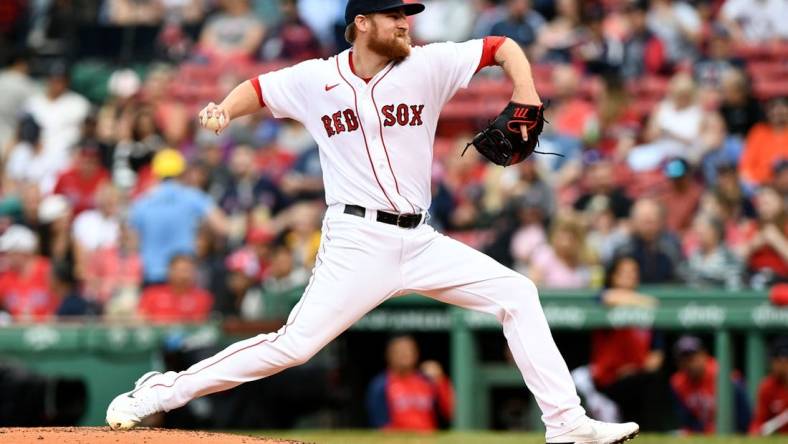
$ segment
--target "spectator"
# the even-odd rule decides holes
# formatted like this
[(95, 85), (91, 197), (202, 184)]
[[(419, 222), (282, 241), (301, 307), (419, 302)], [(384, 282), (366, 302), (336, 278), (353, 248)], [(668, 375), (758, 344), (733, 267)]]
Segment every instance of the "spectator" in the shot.
[(681, 156), (687, 159), (690, 163), (695, 164), (709, 151), (720, 146), (724, 137), (724, 125), (718, 114), (704, 110), (697, 98), (694, 81), (688, 73), (679, 73), (672, 78), (669, 85), (667, 97), (657, 105), (651, 115), (643, 136), (647, 144), (634, 147), (628, 157), (629, 167), (636, 171), (654, 170), (668, 157)]
[[(784, 200), (788, 199), (788, 157), (778, 162), (775, 166), (773, 172), (773, 178), (771, 186), (776, 190), (779, 195), (783, 196)], [(784, 203), (788, 204), (788, 202)]]
[(306, 60), (319, 57), (321, 53), (320, 43), (312, 30), (300, 17), (296, 0), (279, 0), (281, 20), (269, 33), (262, 50), (262, 58), (266, 60), (279, 59), (298, 61)]
[(667, 71), (667, 58), (665, 46), (661, 40), (650, 30), (647, 23), (648, 0), (633, 0), (625, 5), (627, 23), (630, 29), (623, 42), (623, 51), (620, 69), (621, 77), (627, 80), (637, 80), (647, 74), (656, 75)]
[(674, 65), (677, 65), (693, 61), (697, 55), (702, 33), (702, 24), (698, 15), (694, 8), (683, 1), (671, 0), (654, 0), (650, 2), (650, 7), (647, 17), (647, 23), (650, 30), (664, 43), (667, 60)]
[[(293, 166), (282, 178), (280, 182), (280, 186), (283, 194), (294, 201), (305, 200), (323, 199), (324, 193), (324, 187), (322, 177), (322, 168), (320, 162), (319, 149), (316, 143), (313, 147), (300, 154)], [(267, 206), (275, 213), (282, 209), (270, 204)]]
[(73, 214), (73, 210), (68, 200), (63, 195), (48, 195), (42, 199), (39, 205), (36, 230), (40, 240), (40, 253), (51, 260), (53, 267), (66, 270), (71, 274), (74, 266), (73, 245), (70, 226)]
[(584, 28), (581, 24), (582, 16), (582, 3), (577, 0), (557, 0), (556, 5), (556, 15), (540, 31), (538, 37), (538, 44), (536, 48), (537, 58), (545, 62), (572, 63), (572, 49), (580, 42)]
[(631, 256), (637, 261), (640, 271), (640, 280), (645, 283), (667, 283), (675, 280), (677, 268), (682, 258), (682, 254), (679, 242), (675, 235), (665, 228), (665, 209), (655, 200), (643, 198), (637, 201), (632, 208), (631, 221), (631, 233), (625, 244), (619, 247), (618, 254), (625, 253)]
[(227, 222), (224, 213), (218, 209), (208, 196), (202, 192), (180, 184), (178, 178), (185, 169), (185, 161), (179, 152), (166, 148), (155, 155), (152, 165), (153, 172), (162, 182), (133, 204), (130, 210), (130, 224), (138, 232), (144, 269), (144, 279), (147, 284), (162, 283), (166, 277), (168, 263), (175, 254), (193, 254), (195, 250), (195, 238), (200, 225), (204, 220), (211, 229), (222, 235), (227, 233)]
[(19, 122), (17, 141), (15, 145), (11, 147), (5, 166), (4, 185), (3, 190), (8, 193), (18, 192), (28, 183), (32, 184), (42, 191), (48, 192), (53, 189), (57, 176), (63, 165), (57, 159), (46, 153), (41, 137), (41, 128), (32, 116), (26, 115)]
[(399, 336), (390, 340), (386, 350), (387, 370), (374, 378), (370, 384), (367, 394), (367, 409), (372, 427), (390, 430), (425, 431), (435, 430), (452, 419), (454, 407), (454, 396), (451, 383), (444, 373), (440, 364), (435, 361), (424, 361), (418, 370), (419, 351), (415, 340), (409, 336)]
[(119, 217), (120, 196), (118, 190), (108, 183), (104, 183), (96, 190), (96, 208), (85, 211), (76, 216), (72, 225), (72, 234), (75, 250), (76, 267), (78, 277), (83, 274), (88, 263), (92, 263), (91, 257), (98, 250), (117, 247), (121, 223)]
[(492, 26), (491, 35), (509, 37), (520, 45), (526, 47), (536, 42), (537, 36), (545, 22), (544, 18), (532, 8), (531, 0), (505, 0), (507, 11), (506, 17)]
[[(733, 42), (728, 32), (723, 28), (719, 26), (714, 26), (711, 31), (711, 35), (706, 46), (705, 54), (693, 67), (694, 76), (698, 84), (702, 88), (718, 89), (723, 83), (723, 75), (727, 72), (738, 70), (744, 67), (745, 61), (735, 56), (732, 46)], [(740, 95), (747, 96), (748, 90), (747, 81), (740, 85)], [(732, 96), (736, 96), (734, 90), (726, 91)], [(738, 79), (728, 79), (729, 82), (734, 81), (741, 81)]]
[(466, 0), (430, 0), (429, 5), (430, 14), (421, 14), (414, 16), (413, 36), (416, 41), (426, 43), (451, 41), (458, 42), (466, 40), (471, 33), (475, 16), (473, 3)]
[(763, 110), (758, 100), (753, 97), (749, 81), (744, 71), (737, 68), (729, 68), (721, 72), (720, 85), (721, 101), (719, 110), (726, 127), (726, 133), (724, 142), (720, 149), (710, 152), (703, 161), (704, 173), (707, 183), (714, 184), (716, 181), (715, 166), (721, 163), (738, 163), (744, 148), (744, 140), (746, 136), (754, 126), (766, 119)]
[(108, 19), (111, 24), (123, 26), (155, 25), (161, 22), (163, 18), (164, 8), (166, 2), (159, 0), (106, 0), (106, 6), (108, 13)]
[(135, 313), (139, 298), (139, 294), (142, 283), (142, 261), (137, 250), (137, 241), (135, 233), (127, 224), (123, 223), (119, 228), (118, 240), (116, 244), (100, 246), (88, 256), (87, 264), (83, 269), (83, 292), (86, 299), (94, 301), (102, 305), (104, 313), (110, 316), (128, 317)]
[(199, 43), (199, 52), (210, 60), (231, 60), (242, 61), (251, 59), (259, 48), (265, 34), (265, 29), (263, 25), (251, 10), (249, 0), (222, 0), (221, 5), (222, 11), (209, 18), (202, 31)]
[(783, 198), (774, 189), (765, 187), (758, 192), (755, 198), (755, 205), (758, 215), (758, 221), (749, 234), (749, 241), (744, 248), (744, 257), (747, 262), (747, 267), (757, 278), (754, 282), (763, 281), (758, 286), (776, 281), (788, 281), (788, 216)]
[(783, 336), (776, 338), (771, 351), (771, 365), (770, 374), (762, 380), (759, 386), (754, 416), (749, 432), (753, 435), (770, 435), (775, 433), (784, 435), (788, 434), (788, 337)]
[(719, 12), (720, 20), (728, 29), (736, 40), (755, 44), (764, 43), (775, 40), (788, 38), (788, 26), (783, 18), (788, 15), (788, 7), (783, 0), (726, 0)]
[(81, 125), (88, 115), (90, 106), (88, 101), (82, 96), (68, 89), (69, 85), (69, 72), (65, 64), (58, 62), (51, 65), (48, 72), (47, 84), (45, 92), (32, 96), (26, 104), (26, 109), (41, 127), (42, 131), (43, 154), (51, 159), (48, 163), (59, 166), (59, 169), (67, 168), (69, 160), (69, 149), (78, 142), (81, 136)]
[(770, 101), (767, 108), (767, 122), (754, 125), (747, 135), (744, 146), (744, 150), (739, 167), (741, 177), (746, 186), (750, 188), (766, 185), (772, 178), (773, 167), (778, 161), (788, 158), (788, 97), (778, 97)]
[(0, 73), (0, 91), (4, 92), (0, 99), (0, 152), (4, 153), (7, 145), (13, 140), (20, 111), (28, 98), (34, 95), (37, 89), (33, 80), (29, 75), (29, 59), (26, 53), (19, 51), (12, 53), (5, 68)]
[(164, 147), (164, 143), (154, 119), (152, 111), (149, 107), (128, 109), (128, 113), (122, 116), (119, 131), (121, 135), (120, 140), (114, 150), (112, 175), (114, 182), (123, 188), (135, 187), (137, 194), (150, 185), (151, 180), (149, 166), (155, 154)]
[[(599, 420), (636, 420), (645, 430), (654, 430), (661, 426), (666, 417), (655, 418), (652, 410), (667, 406), (667, 400), (663, 399), (667, 388), (667, 382), (663, 380), (659, 372), (663, 362), (664, 356), (660, 348), (660, 337), (649, 330), (634, 328), (596, 331), (592, 333), (591, 346), (591, 364), (586, 367), (579, 367), (572, 372), (573, 378), (592, 415)], [(638, 292), (640, 269), (634, 258), (619, 255), (607, 270), (604, 288), (601, 294), (601, 302), (609, 307), (640, 307), (649, 308), (657, 305), (657, 300), (652, 297)]]
[(160, 285), (150, 286), (143, 291), (139, 304), (138, 311), (139, 315), (148, 321), (169, 323), (176, 322), (201, 322), (207, 320), (213, 304), (213, 297), (206, 291), (196, 286), (196, 265), (193, 257), (186, 255), (175, 255), (170, 260), (167, 283)]
[[(693, 336), (682, 336), (674, 347), (678, 370), (671, 377), (670, 381), (672, 390), (676, 400), (677, 415), (683, 432), (690, 434), (714, 434), (716, 430), (716, 418), (717, 402), (716, 391), (718, 367), (715, 359), (708, 354), (700, 339)], [(733, 374), (730, 383), (734, 386), (736, 430), (741, 433), (747, 431), (751, 416), (749, 404), (743, 382), (738, 374)]]
[(552, 75), (553, 93), (551, 106), (547, 110), (547, 118), (551, 123), (550, 128), (554, 129), (559, 135), (571, 137), (577, 139), (583, 140), (590, 129), (590, 124), (595, 118), (595, 109), (589, 102), (582, 97), (581, 86), (581, 79), (578, 72), (570, 65), (558, 65), (553, 70)]
[(591, 205), (593, 201), (603, 199), (607, 201), (609, 207), (617, 219), (621, 219), (625, 218), (629, 215), (632, 204), (631, 199), (625, 194), (624, 190), (615, 183), (614, 165), (610, 161), (600, 160), (587, 167), (586, 174), (586, 185), (587, 191), (578, 198), (574, 204), (574, 209), (580, 212), (585, 212)]
[(227, 295), (220, 310), (223, 315), (235, 316), (245, 320), (256, 320), (262, 318), (264, 314), (263, 294), (257, 280), (260, 272), (258, 260), (253, 251), (246, 249), (240, 249), (226, 258), (226, 267), (227, 271), (226, 278)]
[(95, 207), (95, 196), (98, 189), (105, 183), (109, 181), (109, 175), (102, 165), (100, 157), (100, 148), (87, 142), (80, 147), (77, 155), (71, 167), (60, 174), (56, 182), (53, 192), (65, 196), (69, 201), (75, 215)]
[(700, 214), (695, 220), (693, 226), (694, 233), (699, 242), (698, 248), (689, 255), (687, 265), (687, 279), (691, 284), (700, 285), (725, 286), (730, 289), (738, 289), (741, 284), (742, 265), (740, 259), (724, 244), (725, 228), (723, 222), (716, 218)]
[(593, 199), (586, 208), (583, 217), (589, 227), (588, 229), (587, 244), (594, 256), (598, 258), (601, 263), (606, 264), (611, 262), (615, 253), (615, 248), (625, 242), (627, 234), (623, 223), (618, 222), (610, 206), (610, 201), (603, 197)]
[(543, 245), (534, 252), (532, 257), (528, 275), (537, 286), (548, 288), (588, 288), (591, 283), (591, 262), (585, 242), (585, 233), (581, 224), (575, 218), (557, 219), (552, 226), (549, 245)]
[(675, 158), (668, 161), (663, 168), (664, 175), (669, 179), (668, 189), (659, 195), (659, 201), (663, 208), (670, 208), (666, 215), (666, 229), (676, 233), (683, 233), (690, 225), (699, 203), (703, 192), (702, 186), (698, 184), (693, 176), (691, 167), (687, 161), (681, 158)]
[(596, 109), (595, 113), (597, 121), (590, 124), (590, 129), (586, 135), (586, 143), (590, 146), (595, 146), (601, 156), (619, 163), (635, 145), (642, 127), (641, 118), (635, 109), (633, 99), (621, 77), (615, 74), (603, 76), (603, 87), (595, 99)]
[(482, 38), (493, 35), (492, 29), (495, 24), (505, 20), (507, 15), (507, 10), (505, 6), (500, 4), (497, 0), (473, 0), (474, 8), (476, 12), (476, 18), (471, 35), (472, 38)]
[(285, 199), (276, 184), (265, 176), (259, 174), (255, 168), (255, 152), (248, 145), (240, 145), (235, 148), (231, 155), (229, 166), (232, 176), (223, 195), (219, 201), (220, 207), (231, 216), (245, 217), (248, 212), (262, 207), (269, 214), (279, 212), (285, 205)]
[(12, 225), (0, 237), (0, 251), (5, 257), (5, 267), (0, 270), (0, 307), (11, 315), (17, 322), (38, 321), (44, 321), (54, 314), (59, 302), (50, 291), (51, 267), (48, 259), (36, 254), (38, 241), (35, 234), (26, 227), (18, 225)]

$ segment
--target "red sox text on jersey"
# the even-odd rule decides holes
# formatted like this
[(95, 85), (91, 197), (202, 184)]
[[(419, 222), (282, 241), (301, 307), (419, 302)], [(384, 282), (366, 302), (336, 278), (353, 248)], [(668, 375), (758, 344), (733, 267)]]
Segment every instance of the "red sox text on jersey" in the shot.
[[(401, 103), (397, 105), (392, 104), (383, 106), (380, 111), (384, 118), (383, 127), (391, 127), (395, 125), (406, 126), (423, 126), (422, 114), (424, 109), (424, 105), (410, 105)], [(321, 118), (328, 137), (343, 133), (356, 131), (359, 127), (358, 119), (353, 110), (348, 108), (343, 111), (338, 111), (329, 116), (325, 115)]]

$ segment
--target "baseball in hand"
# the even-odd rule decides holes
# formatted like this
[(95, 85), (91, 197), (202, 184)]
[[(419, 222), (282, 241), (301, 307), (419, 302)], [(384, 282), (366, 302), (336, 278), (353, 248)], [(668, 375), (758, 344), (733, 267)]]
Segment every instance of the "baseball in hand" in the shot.
[(222, 123), (221, 120), (223, 120), (223, 116), (218, 117), (214, 116), (209, 116), (211, 117), (208, 117), (205, 123), (205, 127), (210, 130), (213, 131), (218, 131), (220, 128)]

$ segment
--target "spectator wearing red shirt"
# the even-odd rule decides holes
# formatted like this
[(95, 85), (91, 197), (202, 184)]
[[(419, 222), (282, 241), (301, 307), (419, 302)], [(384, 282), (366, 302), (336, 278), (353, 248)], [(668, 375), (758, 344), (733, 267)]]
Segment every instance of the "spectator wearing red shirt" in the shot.
[(175, 255), (170, 262), (167, 283), (148, 287), (143, 292), (138, 308), (138, 313), (145, 319), (156, 322), (194, 322), (205, 321), (209, 316), (213, 303), (213, 296), (204, 290), (196, 286), (196, 265), (193, 257), (186, 255)]
[(85, 210), (95, 208), (95, 196), (98, 189), (103, 183), (109, 180), (109, 174), (101, 164), (99, 147), (92, 145), (86, 145), (81, 147), (72, 167), (62, 173), (58, 178), (53, 193), (64, 195), (71, 203), (75, 215)]
[[(579, 391), (585, 400), (591, 415), (600, 420), (636, 420), (645, 430), (665, 430), (671, 418), (667, 415), (653, 415), (655, 409), (669, 409), (670, 401), (667, 397), (667, 382), (660, 371), (664, 357), (660, 344), (660, 337), (647, 329), (633, 327), (595, 331), (592, 335), (590, 366), (575, 369), (572, 373)], [(658, 303), (653, 297), (636, 292), (640, 283), (638, 262), (630, 256), (618, 256), (612, 263), (606, 275), (605, 289), (601, 295), (602, 302), (609, 307), (634, 307), (651, 308)]]
[[(678, 371), (672, 375), (670, 382), (676, 402), (677, 415), (683, 432), (689, 434), (699, 433), (704, 434), (713, 434), (716, 430), (716, 383), (718, 371), (717, 361), (709, 355), (699, 338), (692, 336), (684, 336), (679, 339), (674, 348)], [(750, 419), (750, 410), (746, 392), (739, 375), (735, 373), (731, 379), (734, 389), (735, 398), (736, 428), (738, 432), (746, 432)]]
[(771, 373), (760, 383), (753, 421), (750, 427), (750, 434), (757, 435), (769, 435), (774, 433), (783, 434), (788, 434), (788, 336), (782, 336), (775, 341), (772, 350)]
[(371, 424), (375, 427), (387, 430), (410, 431), (430, 431), (438, 429), (440, 425), (448, 423), (452, 419), (454, 407), (454, 395), (451, 383), (444, 374), (441, 365), (435, 361), (426, 361), (417, 369), (419, 357), (418, 345), (411, 336), (401, 336), (392, 339), (388, 345), (386, 354), (388, 369), (372, 380), (367, 395), (367, 406)]
[(0, 251), (3, 255), (0, 267), (0, 310), (8, 312), (17, 321), (43, 321), (54, 314), (58, 306), (57, 299), (50, 290), (51, 269), (49, 260), (36, 255), (38, 241), (34, 233), (26, 227), (19, 225), (12, 225), (0, 237)]
[(754, 201), (758, 216), (757, 226), (752, 226), (748, 237), (748, 241), (743, 248), (743, 254), (747, 262), (747, 266), (750, 272), (761, 277), (756, 281), (763, 281), (767, 283), (774, 281), (788, 281), (788, 215), (783, 198), (773, 188), (765, 187), (758, 192)]

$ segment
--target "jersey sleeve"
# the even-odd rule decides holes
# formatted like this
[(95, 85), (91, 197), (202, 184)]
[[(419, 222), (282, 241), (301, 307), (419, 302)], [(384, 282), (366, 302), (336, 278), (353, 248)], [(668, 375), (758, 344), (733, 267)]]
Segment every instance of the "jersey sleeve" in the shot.
[(460, 43), (448, 42), (431, 44), (424, 46), (425, 55), (429, 68), (430, 84), (437, 95), (436, 99), (442, 105), (449, 101), (459, 89), (467, 87), (472, 77), (480, 66), (484, 45), (483, 40), (477, 39)]
[(306, 61), (293, 66), (263, 74), (257, 77), (260, 89), (258, 98), (260, 102), (270, 109), (275, 118), (289, 118), (301, 121), (306, 114), (307, 104), (306, 87), (310, 73), (310, 62)]

